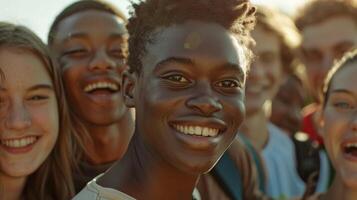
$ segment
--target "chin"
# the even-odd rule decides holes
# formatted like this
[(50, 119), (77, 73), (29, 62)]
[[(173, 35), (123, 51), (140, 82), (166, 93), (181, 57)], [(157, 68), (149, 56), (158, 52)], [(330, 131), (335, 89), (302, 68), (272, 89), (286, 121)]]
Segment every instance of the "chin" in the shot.
[(216, 162), (208, 162), (204, 163), (189, 163), (192, 165), (187, 166), (183, 166), (179, 167), (180, 170), (186, 172), (188, 174), (195, 175), (199, 175), (207, 173), (213, 168)]
[(20, 169), (12, 169), (7, 171), (1, 172), (3, 173), (10, 177), (17, 178), (27, 177), (28, 176), (32, 174), (35, 170), (31, 170), (24, 168)]

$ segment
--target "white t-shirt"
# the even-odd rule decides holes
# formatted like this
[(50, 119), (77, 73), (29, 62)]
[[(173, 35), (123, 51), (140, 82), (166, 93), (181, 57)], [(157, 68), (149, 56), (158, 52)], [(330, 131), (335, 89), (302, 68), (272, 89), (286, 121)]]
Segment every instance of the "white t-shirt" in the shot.
[(114, 189), (110, 188), (106, 188), (101, 186), (96, 183), (96, 181), (99, 177), (103, 175), (104, 174), (101, 174), (88, 183), (81, 191), (81, 192), (76, 195), (73, 199), (74, 200), (134, 200), (136, 199), (126, 194)]
[(262, 156), (266, 166), (268, 178), (266, 188), (266, 194), (271, 197), (275, 198), (279, 198), (284, 197), (291, 198), (295, 197), (302, 196), (305, 190), (305, 184), (298, 174), (296, 165), (295, 148), (293, 143), (289, 137), (281, 129), (270, 123), (268, 126), (269, 133), (269, 137), (268, 142), (266, 146), (262, 152)]
[[(101, 174), (88, 183), (85, 188), (82, 189), (81, 192), (76, 195), (73, 199), (74, 200), (134, 200), (136, 199), (126, 194), (114, 189), (110, 188), (106, 188), (101, 186), (96, 183), (96, 180), (104, 174)], [(197, 189), (195, 188), (192, 195), (194, 200), (201, 200), (200, 195)]]

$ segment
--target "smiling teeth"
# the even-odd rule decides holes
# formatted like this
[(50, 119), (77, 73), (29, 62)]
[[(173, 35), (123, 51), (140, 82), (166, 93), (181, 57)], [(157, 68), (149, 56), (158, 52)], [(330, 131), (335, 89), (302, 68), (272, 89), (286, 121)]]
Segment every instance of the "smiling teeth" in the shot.
[(32, 137), (28, 137), (19, 139), (13, 139), (1, 140), (1, 144), (8, 147), (15, 148), (20, 148), (25, 147), (29, 145), (34, 143), (37, 139), (35, 136), (30, 136)]
[(109, 89), (113, 91), (117, 91), (118, 90), (118, 86), (115, 84), (107, 82), (99, 82), (91, 84), (90, 84), (85, 87), (84, 90), (86, 92), (90, 92), (96, 89)]
[(185, 134), (201, 136), (210, 137), (214, 137), (218, 135), (219, 129), (204, 127), (198, 126), (194, 126), (178, 125), (174, 125), (174, 128), (180, 132)]
[(352, 147), (357, 148), (357, 143), (349, 143), (345, 145), (345, 147), (350, 148)]

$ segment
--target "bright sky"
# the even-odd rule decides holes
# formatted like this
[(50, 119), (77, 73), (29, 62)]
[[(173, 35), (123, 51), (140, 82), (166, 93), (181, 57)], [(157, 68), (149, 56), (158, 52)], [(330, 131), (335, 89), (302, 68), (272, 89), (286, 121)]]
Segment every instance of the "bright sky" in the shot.
[[(1, 10), (0, 15), (0, 21), (10, 21), (10, 22), (24, 25), (28, 27), (34, 31), (44, 40), (46, 40), (47, 35), (50, 24), (52, 23), (56, 15), (65, 7), (76, 0), (0, 0), (0, 6)], [(288, 13), (293, 13), (298, 6), (307, 0), (252, 0), (252, 2), (263, 4), (267, 4), (271, 6), (277, 7)], [(127, 13), (128, 8), (129, 4), (128, 0), (106, 0), (112, 3)]]

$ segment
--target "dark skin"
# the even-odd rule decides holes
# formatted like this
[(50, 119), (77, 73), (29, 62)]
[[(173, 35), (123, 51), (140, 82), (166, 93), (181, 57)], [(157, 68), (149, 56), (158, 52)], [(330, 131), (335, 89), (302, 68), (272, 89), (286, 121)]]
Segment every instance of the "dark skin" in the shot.
[[(136, 108), (136, 126), (135, 133), (127, 151), (122, 160), (116, 164), (98, 180), (98, 184), (102, 186), (116, 189), (138, 199), (178, 199), (191, 199), (193, 190), (200, 175), (210, 170), (235, 138), (239, 126), (244, 119), (245, 111), (243, 100), (246, 74), (246, 64), (241, 46), (231, 32), (216, 24), (194, 21), (189, 21), (182, 24), (158, 29), (154, 37), (155, 42), (146, 46), (147, 54), (142, 57), (143, 66), (140, 73), (124, 74), (124, 88), (123, 93), (126, 105)], [(191, 134), (186, 127), (195, 127)], [(196, 134), (201, 131), (201, 135)], [(205, 136), (205, 132), (210, 134)]]
[(86, 128), (92, 140), (83, 141), (87, 149), (87, 160), (93, 164), (101, 164), (111, 162), (120, 159), (126, 151), (129, 142), (133, 133), (133, 118), (128, 108), (124, 105), (121, 93), (121, 75), (126, 68), (125, 61), (127, 54), (127, 42), (128, 36), (123, 21), (114, 15), (102, 11), (90, 10), (86, 10), (72, 15), (62, 20), (59, 24), (51, 49), (55, 54), (63, 71), (64, 84), (70, 104), (71, 108)]
[(302, 117), (301, 111), (304, 105), (304, 90), (301, 82), (297, 78), (293, 76), (289, 76), (284, 84), (280, 88), (278, 93), (272, 103), (272, 108), (271, 121), (278, 126), (285, 130), (291, 136), (301, 129)]

